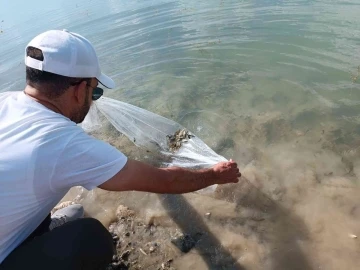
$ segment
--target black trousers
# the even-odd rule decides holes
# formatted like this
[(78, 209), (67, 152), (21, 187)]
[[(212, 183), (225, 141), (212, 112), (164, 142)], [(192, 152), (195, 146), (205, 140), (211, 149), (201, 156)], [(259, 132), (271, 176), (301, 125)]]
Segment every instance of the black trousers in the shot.
[(50, 269), (54, 270), (67, 269), (73, 270), (78, 269), (92, 269), (96, 270), (105, 269), (107, 265), (111, 262), (114, 251), (114, 247), (111, 235), (106, 229), (98, 220), (90, 218), (84, 218), (69, 222), (61, 226), (49, 231), (48, 227), (50, 223), (50, 214), (31, 235), (4, 260), (0, 266), (0, 270), (36, 269), (40, 270), (45, 269)]

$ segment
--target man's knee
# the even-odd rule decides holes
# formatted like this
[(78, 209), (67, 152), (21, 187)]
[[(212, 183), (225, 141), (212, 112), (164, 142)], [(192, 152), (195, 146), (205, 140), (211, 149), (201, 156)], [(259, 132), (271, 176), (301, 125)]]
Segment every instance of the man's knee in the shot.
[[(111, 235), (103, 225), (98, 220), (90, 218), (83, 218), (65, 224), (56, 228), (49, 232), (35, 238), (16, 249), (6, 258), (2, 265), (6, 269), (24, 269), (33, 266), (37, 269), (48, 269), (48, 265), (53, 265), (50, 269), (104, 269), (111, 261), (114, 252), (114, 248)], [(17, 259), (22, 257), (22, 260)]]
[(73, 234), (77, 234), (73, 246), (77, 251), (77, 255), (76, 256), (81, 264), (81, 269), (101, 269), (111, 262), (115, 249), (113, 243), (111, 234), (107, 230), (98, 220), (91, 218), (84, 218), (68, 223), (72, 226)]
[(85, 218), (78, 220), (81, 225), (81, 230), (78, 232), (83, 235), (81, 236), (83, 243), (89, 243), (88, 248), (93, 249), (97, 252), (100, 252), (105, 254), (109, 254), (110, 257), (112, 257), (114, 250), (113, 242), (111, 235), (108, 231), (97, 219), (89, 218)]

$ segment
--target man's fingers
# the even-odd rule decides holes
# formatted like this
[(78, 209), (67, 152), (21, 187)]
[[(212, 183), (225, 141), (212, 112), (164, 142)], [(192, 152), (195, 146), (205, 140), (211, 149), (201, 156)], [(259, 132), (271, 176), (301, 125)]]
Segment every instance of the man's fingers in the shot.
[(232, 163), (237, 163), (232, 159), (231, 159), (227, 162)]
[(237, 163), (233, 162), (227, 164), (232, 168), (236, 168), (237, 167)]

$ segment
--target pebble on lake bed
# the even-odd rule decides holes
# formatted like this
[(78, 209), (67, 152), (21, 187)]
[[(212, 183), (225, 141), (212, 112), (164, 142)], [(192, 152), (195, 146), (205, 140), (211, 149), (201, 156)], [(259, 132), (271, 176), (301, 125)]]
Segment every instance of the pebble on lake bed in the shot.
[(145, 255), (147, 255), (147, 253), (141, 248), (139, 248), (140, 252)]
[(177, 235), (171, 238), (171, 243), (173, 244), (183, 252), (186, 253), (190, 251), (196, 244), (202, 234), (199, 233), (194, 236), (196, 237), (193, 237), (187, 234), (184, 234), (180, 233), (182, 234), (177, 234)]

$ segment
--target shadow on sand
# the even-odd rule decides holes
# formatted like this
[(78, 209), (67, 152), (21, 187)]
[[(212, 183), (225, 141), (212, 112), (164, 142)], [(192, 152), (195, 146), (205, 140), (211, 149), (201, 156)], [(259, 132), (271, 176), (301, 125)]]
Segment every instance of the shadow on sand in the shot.
[(195, 247), (206, 263), (209, 269), (214, 270), (245, 270), (245, 268), (238, 263), (237, 259), (233, 258), (229, 251), (225, 249), (220, 242), (210, 231), (208, 227), (204, 222), (201, 216), (187, 201), (182, 195), (159, 195), (161, 201), (168, 214), (181, 229), (183, 233), (191, 235), (202, 234), (201, 240), (197, 242)]
[[(237, 184), (231, 184), (219, 186), (215, 196), (216, 198), (225, 200), (236, 204), (236, 212), (240, 214), (233, 219), (227, 219), (226, 224), (241, 224), (247, 231), (256, 235), (260, 243), (267, 246), (270, 251), (269, 258), (266, 258), (266, 264), (263, 269), (280, 270), (284, 269), (295, 270), (308, 270), (313, 269), (301, 248), (301, 242), (308, 240), (308, 231), (303, 221), (293, 213), (283, 207), (264, 193), (243, 177), (241, 181)], [(241, 213), (245, 208), (248, 213), (254, 213), (254, 216), (248, 216), (244, 218)]]
[[(216, 198), (236, 204), (236, 212), (235, 216), (229, 217), (212, 217), (210, 222), (226, 226), (226, 229), (245, 235), (256, 235), (259, 244), (264, 245), (270, 250), (268, 257), (264, 259), (263, 269), (280, 270), (284, 269), (295, 270), (310, 270), (312, 268), (301, 248), (300, 243), (308, 238), (308, 232), (303, 222), (295, 215), (289, 212), (258, 189), (245, 179), (237, 184), (230, 184), (219, 187), (215, 195)], [(215, 235), (210, 232), (208, 225), (204, 222), (203, 218), (190, 204), (182, 195), (158, 195), (169, 215), (185, 234), (194, 235), (202, 232), (203, 235), (195, 247), (206, 263), (209, 269), (219, 270), (224, 269), (228, 270), (232, 269), (241, 270), (246, 268), (238, 263), (238, 259), (233, 257), (231, 253), (226, 249), (222, 245)], [(244, 216), (242, 210), (246, 209), (247, 213), (252, 212), (254, 216)]]

